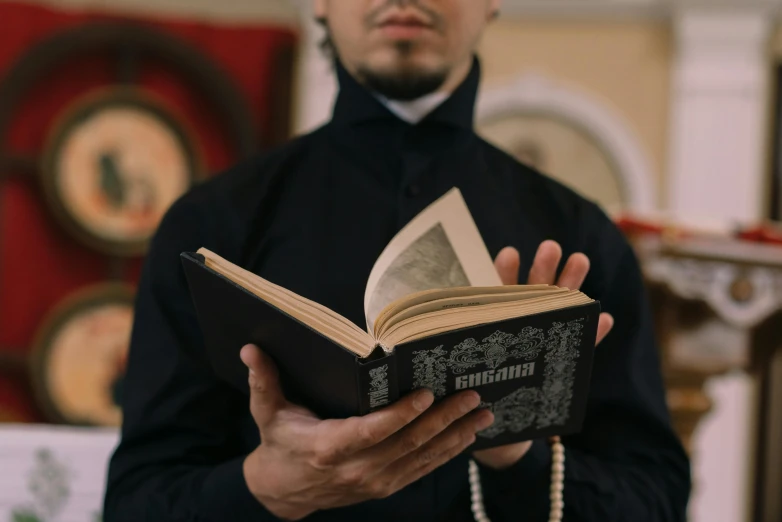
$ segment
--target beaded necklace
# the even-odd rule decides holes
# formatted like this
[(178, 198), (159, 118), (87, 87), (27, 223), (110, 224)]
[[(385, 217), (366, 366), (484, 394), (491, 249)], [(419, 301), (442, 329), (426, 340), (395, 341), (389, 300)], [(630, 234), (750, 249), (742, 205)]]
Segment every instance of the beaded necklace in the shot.
[[(564, 447), (559, 437), (552, 437), (550, 441), (552, 448), (552, 464), (551, 477), (549, 522), (562, 522), (563, 518), (564, 503), (563, 496), (564, 486), (565, 452)], [(469, 479), (471, 495), (471, 506), (475, 522), (491, 522), (486, 513), (485, 509), (478, 465), (471, 459), (469, 463)]]

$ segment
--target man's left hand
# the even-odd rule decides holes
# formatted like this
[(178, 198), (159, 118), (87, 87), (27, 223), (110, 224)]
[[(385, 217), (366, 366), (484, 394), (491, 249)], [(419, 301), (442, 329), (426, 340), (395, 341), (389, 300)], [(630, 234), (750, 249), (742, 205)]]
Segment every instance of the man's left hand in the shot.
[[(562, 257), (562, 250), (559, 244), (554, 241), (545, 241), (540, 245), (529, 273), (527, 284), (549, 284), (572, 289), (579, 289), (587, 276), (590, 266), (590, 262), (587, 256), (581, 253), (576, 253), (570, 256), (558, 279), (556, 279), (557, 270)], [(528, 441), (475, 452), (473, 457), (486, 466), (496, 469), (508, 468), (518, 462), (529, 450), (532, 444)], [(520, 265), (520, 257), (516, 248), (508, 247), (499, 252), (494, 264), (504, 285), (518, 285), (518, 273)], [(599, 319), (596, 344), (601, 342), (613, 327), (614, 319), (610, 314), (602, 313)]]

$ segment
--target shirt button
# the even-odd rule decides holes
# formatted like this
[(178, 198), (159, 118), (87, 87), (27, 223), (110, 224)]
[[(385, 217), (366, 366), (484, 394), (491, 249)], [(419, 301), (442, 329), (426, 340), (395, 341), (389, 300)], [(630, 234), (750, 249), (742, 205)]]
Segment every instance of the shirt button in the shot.
[(411, 184), (405, 189), (405, 193), (407, 197), (413, 198), (418, 196), (420, 194), (421, 190), (419, 185), (415, 184)]

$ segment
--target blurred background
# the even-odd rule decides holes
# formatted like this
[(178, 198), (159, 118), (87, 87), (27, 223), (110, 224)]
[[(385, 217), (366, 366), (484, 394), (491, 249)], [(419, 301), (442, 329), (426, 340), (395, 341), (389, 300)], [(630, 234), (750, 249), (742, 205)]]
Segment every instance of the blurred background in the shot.
[[(329, 63), (317, 48), (321, 36), (307, 0), (0, 0), (0, 522), (98, 521), (107, 459), (116, 440), (134, 290), (147, 242), (169, 205), (193, 184), (250, 155), (312, 129), (328, 120), (336, 87)], [(506, 0), (501, 18), (489, 28), (482, 44), (483, 82), (476, 118), (479, 134), (601, 204), (625, 231), (641, 258), (654, 309), (670, 406), (676, 428), (693, 459), (694, 492), (690, 510), (692, 522), (782, 522), (782, 110), (782, 0)]]

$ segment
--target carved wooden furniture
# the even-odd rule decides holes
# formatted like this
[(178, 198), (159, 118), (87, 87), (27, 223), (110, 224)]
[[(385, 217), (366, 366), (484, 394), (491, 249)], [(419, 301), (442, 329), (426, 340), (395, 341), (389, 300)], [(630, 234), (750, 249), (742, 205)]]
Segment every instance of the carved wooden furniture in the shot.
[(782, 364), (774, 364), (775, 358), (782, 360), (782, 247), (725, 238), (668, 238), (664, 234), (637, 236), (633, 241), (642, 263), (644, 274), (649, 284), (655, 315), (657, 335), (662, 349), (662, 362), (674, 424), (686, 447), (691, 450), (691, 437), (699, 422), (712, 406), (712, 401), (703, 389), (706, 379), (735, 370), (745, 370), (759, 379), (761, 392), (758, 405), (759, 427), (756, 441), (754, 520), (782, 521), (782, 483), (779, 472), (782, 468), (782, 436), (777, 432), (782, 424), (782, 388), (780, 384)]

